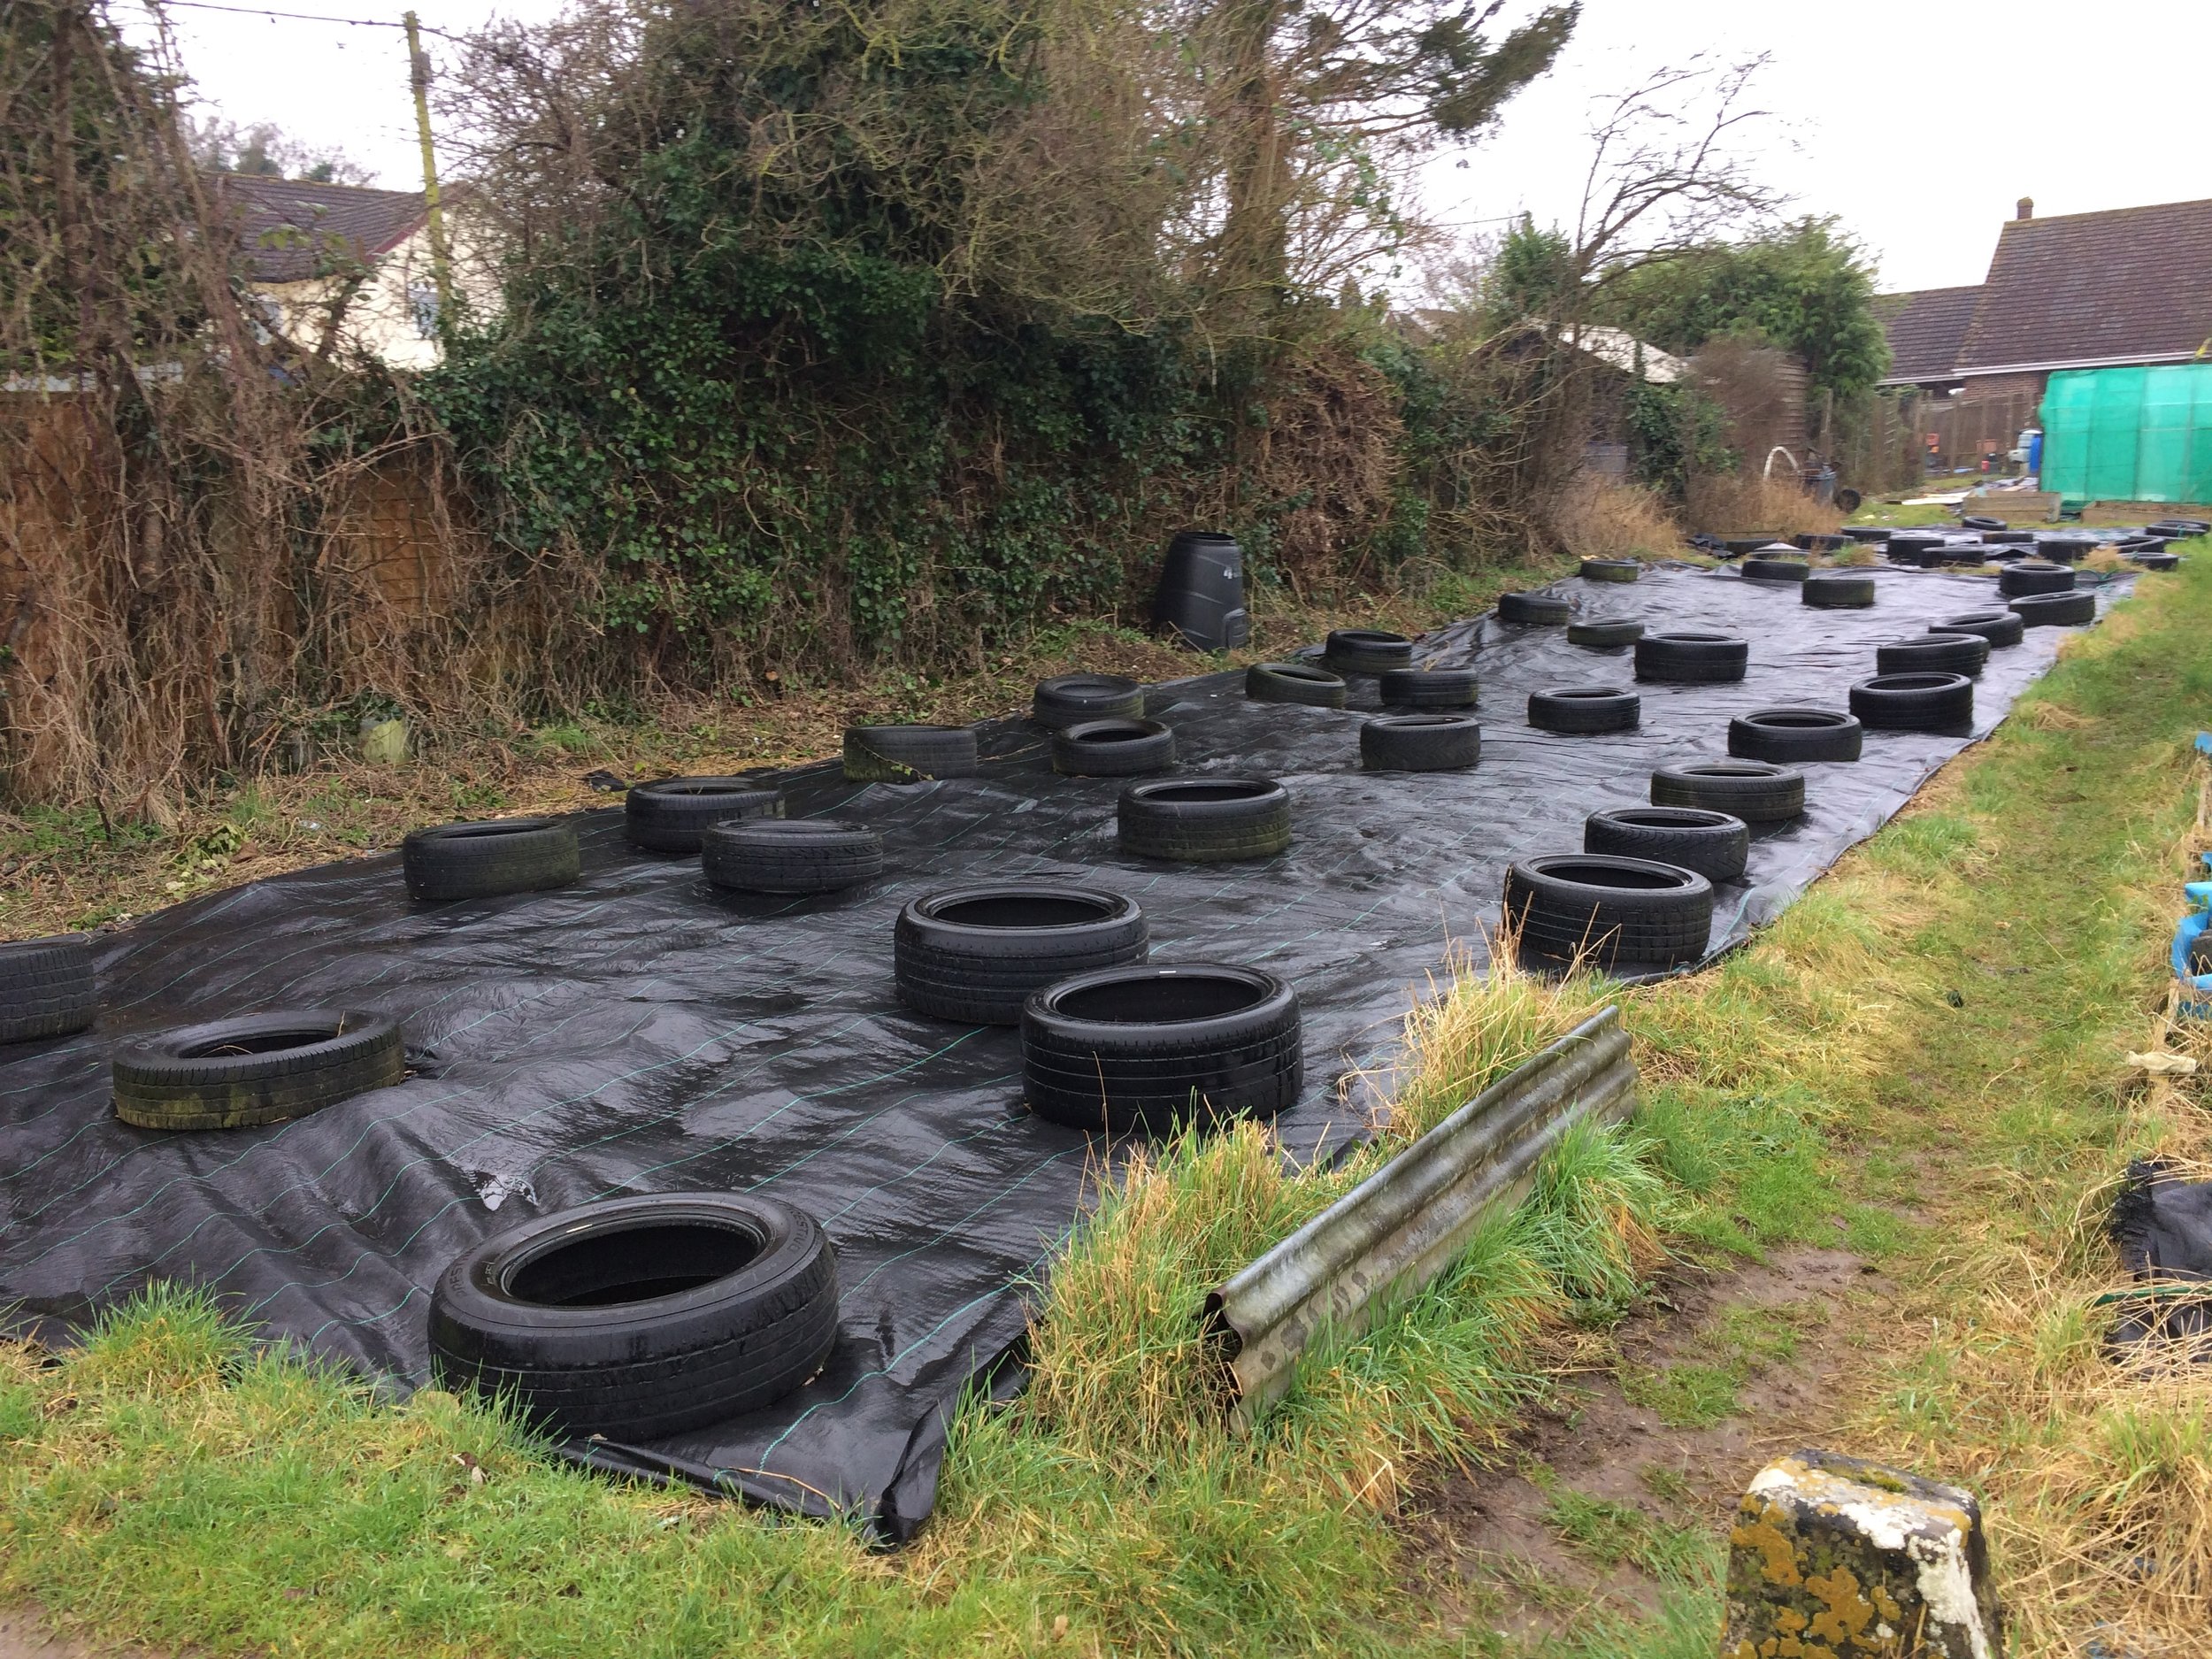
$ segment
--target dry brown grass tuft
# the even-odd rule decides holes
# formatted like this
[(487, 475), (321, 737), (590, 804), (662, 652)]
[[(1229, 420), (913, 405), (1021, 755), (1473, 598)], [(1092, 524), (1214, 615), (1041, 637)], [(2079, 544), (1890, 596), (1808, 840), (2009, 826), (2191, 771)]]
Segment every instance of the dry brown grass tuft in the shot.
[(1578, 557), (1609, 557), (1671, 555), (1680, 550), (1683, 536), (1681, 526), (1658, 496), (1647, 489), (1586, 472), (1578, 474), (1563, 488), (1547, 513), (1547, 526), (1568, 550)]
[(1793, 480), (1763, 478), (1755, 473), (1724, 473), (1694, 476), (1686, 491), (1686, 515), (1692, 529), (1701, 533), (1743, 535), (1770, 531), (1784, 537), (1802, 534), (1833, 534), (1840, 528), (1844, 516), (1832, 507), (1817, 503)]

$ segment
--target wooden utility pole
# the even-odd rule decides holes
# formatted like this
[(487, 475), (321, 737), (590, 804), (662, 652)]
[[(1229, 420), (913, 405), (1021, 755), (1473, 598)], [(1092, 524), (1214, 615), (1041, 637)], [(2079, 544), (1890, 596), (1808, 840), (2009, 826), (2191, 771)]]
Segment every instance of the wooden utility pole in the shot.
[(442, 340), (453, 323), (453, 312), (449, 252), (445, 234), (428, 103), (429, 64), (420, 42), (418, 14), (411, 9), (403, 15), (410, 60), (410, 76), (420, 146), (427, 226), (434, 283), (438, 300), (438, 334)]

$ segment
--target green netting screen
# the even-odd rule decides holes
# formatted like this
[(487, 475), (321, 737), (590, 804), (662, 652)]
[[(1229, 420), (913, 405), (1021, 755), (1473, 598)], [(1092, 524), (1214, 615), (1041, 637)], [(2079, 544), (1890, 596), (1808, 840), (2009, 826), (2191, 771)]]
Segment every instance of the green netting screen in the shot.
[(2070, 501), (2094, 499), (2193, 503), (2212, 501), (2212, 362), (2176, 365), (2057, 372), (2050, 376), (2041, 411), (2044, 437), (2041, 487)]

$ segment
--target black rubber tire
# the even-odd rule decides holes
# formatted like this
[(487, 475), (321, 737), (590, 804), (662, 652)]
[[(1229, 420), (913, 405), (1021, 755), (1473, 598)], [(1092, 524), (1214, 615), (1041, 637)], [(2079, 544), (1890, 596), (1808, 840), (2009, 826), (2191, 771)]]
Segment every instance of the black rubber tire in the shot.
[(1747, 641), (1716, 634), (1692, 632), (1647, 634), (1635, 646), (1634, 670), (1637, 680), (1676, 683), (1724, 683), (1741, 680), (1747, 666), (1748, 649)]
[(1600, 810), (1586, 818), (1584, 851), (1594, 854), (1651, 860), (1691, 870), (1715, 883), (1737, 881), (1744, 875), (1747, 862), (1749, 833), (1746, 822), (1730, 814), (1709, 810), (1666, 807), (1632, 807)]
[(1177, 757), (1173, 731), (1160, 721), (1112, 718), (1082, 721), (1055, 732), (1050, 741), (1052, 763), (1055, 772), (1070, 776), (1131, 776), (1162, 772), (1172, 766)]
[(96, 1007), (96, 987), (89, 939), (81, 933), (70, 933), (0, 944), (0, 1044), (26, 1041), (80, 1032), (93, 1023)]
[(1572, 606), (1565, 597), (1541, 592), (1502, 593), (1497, 601), (1496, 616), (1502, 623), (1521, 626), (1564, 626), (1572, 614)]
[(1986, 665), (1991, 647), (1989, 641), (1978, 634), (1933, 630), (1925, 634), (1878, 644), (1876, 650), (1876, 672), (1879, 675), (1926, 672), (1957, 673), (1978, 679)]
[(1098, 673), (1081, 673), (1045, 679), (1036, 684), (1033, 696), (1033, 719), (1055, 732), (1082, 722), (1106, 719), (1141, 719), (1144, 714), (1144, 689), (1138, 680), (1124, 676)]
[(1985, 545), (2001, 547), (2032, 546), (2038, 538), (2032, 530), (1993, 529), (1984, 531), (1982, 538)]
[(1730, 720), (1728, 750), (1732, 757), (1787, 764), (1812, 762), (1856, 762), (1862, 756), (1863, 732), (1862, 723), (1849, 714), (1821, 709), (1792, 706), (1759, 710)]
[(1865, 544), (1886, 542), (1893, 533), (1887, 526), (1846, 526), (1842, 533), (1845, 538), (1854, 542)]
[(1729, 759), (1683, 763), (1655, 769), (1651, 775), (1650, 799), (1653, 805), (1688, 807), (1728, 813), (1750, 824), (1783, 823), (1801, 816), (1805, 806), (1805, 774), (1791, 767), (1755, 760)]
[(1968, 612), (1930, 626), (1931, 633), (1967, 633), (1978, 634), (1989, 641), (1993, 649), (2018, 645), (2024, 637), (2024, 626), (2020, 616), (2009, 610)]
[(2144, 571), (2154, 572), (2170, 572), (2177, 569), (2180, 563), (2180, 556), (2161, 549), (2129, 553), (2124, 556)]
[(1584, 853), (1544, 856), (1509, 864), (1504, 879), (1504, 918), (1507, 927), (1517, 930), (1522, 956), (1540, 963), (1564, 964), (1578, 957), (1597, 969), (1669, 967), (1695, 962), (1705, 955), (1713, 916), (1713, 886), (1706, 877), (1688, 868), (1648, 859)]
[(114, 1110), (121, 1121), (147, 1130), (181, 1131), (256, 1127), (309, 1115), (356, 1094), (396, 1086), (406, 1077), (406, 1064), (397, 1021), (381, 1015), (302, 1010), (245, 1016), (181, 1027), (134, 1041), (117, 1050), (111, 1061)]
[(702, 842), (702, 868), (706, 879), (716, 887), (746, 892), (798, 895), (836, 891), (879, 879), (886, 867), (881, 833), (862, 824), (848, 820), (758, 818), (718, 826), (707, 832)]
[(1586, 580), (1616, 583), (1631, 583), (1640, 579), (1643, 567), (1640, 561), (1630, 559), (1587, 558), (1580, 562), (1578, 573)]
[(1831, 609), (1871, 608), (1876, 603), (1876, 583), (1872, 576), (1824, 573), (1810, 577), (1804, 582), (1801, 594), (1801, 603), (1814, 608)]
[(1828, 552), (1837, 550), (1847, 545), (1847, 538), (1839, 534), (1818, 533), (1798, 533), (1787, 537), (1791, 544), (1801, 550), (1809, 552)]
[(697, 854), (703, 832), (716, 823), (754, 817), (783, 815), (784, 803), (781, 792), (743, 777), (669, 778), (633, 786), (625, 800), (626, 833), (631, 843), (651, 851)]
[(2203, 520), (2169, 518), (2156, 521), (2145, 527), (2149, 534), (2166, 536), (2171, 539), (2186, 539), (2212, 533), (2212, 524)]
[(2030, 595), (2013, 600), (2010, 608), (2020, 617), (2025, 627), (2085, 625), (2095, 621), (2096, 611), (2094, 593), (2080, 592)]
[(2076, 587), (2077, 573), (2070, 568), (2041, 563), (2024, 563), (2010, 565), (2000, 573), (1998, 582), (1999, 593), (2008, 598), (2047, 594), (2072, 592)]
[(1869, 729), (1952, 733), (1968, 730), (1973, 718), (1973, 682), (1962, 673), (1916, 672), (1878, 676), (1852, 685), (1849, 695), (1851, 710)]
[(1960, 524), (1962, 528), (1982, 531), (2002, 531), (2008, 527), (2005, 520), (1985, 515), (1965, 515), (1961, 518)]
[(403, 873), (407, 890), (414, 899), (429, 902), (451, 902), (557, 888), (574, 883), (580, 876), (580, 852), (574, 826), (565, 820), (540, 817), (445, 825), (411, 832), (403, 841)]
[(1046, 1120), (1089, 1132), (1166, 1133), (1191, 1121), (1209, 1128), (1236, 1118), (1270, 1119), (1295, 1102), (1303, 1083), (1302, 1019), (1296, 994), (1286, 982), (1257, 968), (1202, 964), (1130, 965), (1076, 975), (1033, 995), (1022, 1012), (1025, 1091), (1031, 1111)]
[(1247, 669), (1244, 691), (1249, 700), (1338, 709), (1346, 707), (1349, 689), (1340, 674), (1301, 663), (1255, 664)]
[[(429, 1339), (434, 1376), (442, 1387), (511, 1401), (526, 1418), (575, 1439), (595, 1435), (629, 1442), (656, 1440), (761, 1409), (793, 1392), (818, 1371), (837, 1340), (838, 1286), (835, 1254), (817, 1222), (789, 1205), (764, 1196), (699, 1192), (615, 1198), (532, 1218), (460, 1254), (438, 1279), (430, 1301)], [(625, 1289), (662, 1294), (611, 1297)]]
[(1556, 733), (1590, 734), (1636, 730), (1640, 718), (1640, 699), (1635, 692), (1619, 687), (1573, 687), (1548, 688), (1531, 693), (1527, 706), (1528, 725), (1537, 729)]
[(1335, 630), (1327, 634), (1323, 660), (1325, 667), (1338, 673), (1359, 673), (1375, 675), (1395, 669), (1412, 666), (1413, 641), (1405, 636), (1378, 630)]
[(1135, 902), (1121, 895), (1058, 881), (979, 885), (926, 895), (904, 906), (894, 927), (895, 975), (899, 997), (908, 1007), (926, 1016), (970, 1025), (1018, 1025), (1029, 995), (1075, 973), (1143, 961), (1148, 951), (1148, 924)]
[(1386, 709), (1409, 711), (1469, 710), (1476, 706), (1479, 692), (1477, 675), (1471, 668), (1409, 669), (1390, 671), (1379, 677), (1379, 699)]
[(2101, 543), (2099, 538), (2082, 536), (2047, 536), (2038, 541), (2039, 552), (2053, 562), (2070, 565), (2094, 551)]
[(1289, 795), (1275, 780), (1248, 776), (1214, 776), (1134, 784), (1122, 792), (1118, 805), (1118, 837), (1124, 854), (1190, 863), (1224, 862), (1274, 857), (1288, 848), (1292, 832)]
[(1830, 503), (1837, 511), (1848, 515), (1860, 510), (1863, 499), (1861, 492), (1847, 487), (1835, 488)]
[(1754, 556), (1745, 559), (1740, 567), (1741, 575), (1747, 580), (1796, 583), (1809, 580), (1811, 568), (1809, 561), (1777, 556)]
[(978, 769), (977, 737), (973, 728), (916, 724), (847, 727), (843, 738), (843, 773), (849, 780), (905, 783), (972, 776)]
[(1370, 771), (1425, 772), (1469, 769), (1479, 763), (1482, 727), (1472, 715), (1441, 712), (1382, 715), (1363, 723), (1360, 740), (1363, 767)]
[(1566, 629), (1569, 644), (1589, 649), (1614, 649), (1633, 645), (1643, 637), (1645, 629), (1641, 621), (1614, 618), (1593, 618), (1571, 621)]

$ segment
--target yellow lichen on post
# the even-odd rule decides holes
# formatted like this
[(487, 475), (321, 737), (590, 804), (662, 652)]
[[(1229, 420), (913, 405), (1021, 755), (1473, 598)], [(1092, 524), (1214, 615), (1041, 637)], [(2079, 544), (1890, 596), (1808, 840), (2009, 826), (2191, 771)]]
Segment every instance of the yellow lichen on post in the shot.
[(1960, 1489), (1830, 1454), (1805, 1450), (1769, 1465), (1752, 1483), (1742, 1500), (1731, 1542), (1723, 1654), (1736, 1659), (1999, 1659), (2001, 1631), (1977, 1502)]

